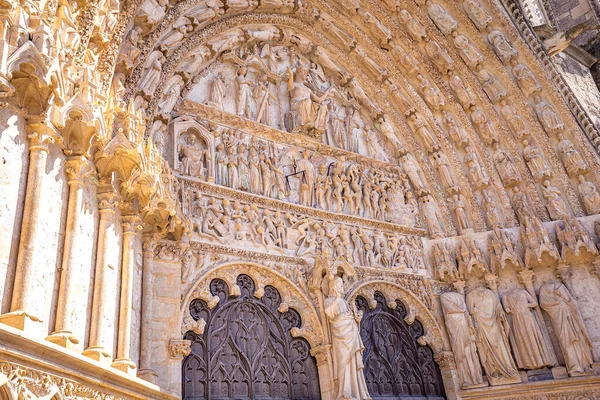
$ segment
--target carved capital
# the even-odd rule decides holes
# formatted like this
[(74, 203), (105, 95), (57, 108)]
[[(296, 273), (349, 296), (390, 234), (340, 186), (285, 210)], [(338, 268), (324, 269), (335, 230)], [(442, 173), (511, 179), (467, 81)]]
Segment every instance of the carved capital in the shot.
[(122, 215), (122, 226), (124, 234), (128, 233), (133, 234), (143, 229), (141, 218), (137, 215)]
[(119, 201), (119, 197), (117, 193), (113, 189), (111, 185), (101, 185), (99, 188), (99, 192), (97, 195), (99, 212), (110, 212), (114, 213), (116, 207)]
[(155, 250), (158, 244), (157, 239), (158, 239), (157, 235), (150, 233), (148, 234), (144, 233), (142, 239), (142, 249), (143, 253), (149, 253), (152, 255), (154, 255)]
[(181, 359), (187, 356), (191, 353), (191, 340), (171, 339), (168, 345), (168, 353), (171, 358)]
[(447, 367), (452, 366), (455, 361), (453, 352), (449, 351), (442, 351), (435, 354), (434, 355), (434, 359), (439, 366), (443, 368), (443, 367)]
[(26, 133), (27, 131), (30, 146), (29, 151), (35, 151), (35, 150), (48, 152), (49, 150), (48, 145), (56, 142), (59, 138), (57, 133), (52, 125), (46, 119), (28, 118), (25, 127)]
[(69, 157), (65, 163), (65, 171), (67, 175), (69, 185), (83, 185), (83, 182), (86, 175), (93, 170), (93, 169), (89, 161), (83, 156), (72, 156), (74, 157)]
[(87, 122), (83, 121), (81, 115), (73, 112), (65, 122), (65, 126), (61, 130), (63, 147), (65, 154), (69, 155), (71, 154), (89, 156), (89, 153), (93, 136), (96, 134), (97, 130), (95, 125), (91, 122)]
[(313, 348), (310, 350), (310, 354), (314, 357), (315, 357), (317, 366), (323, 365), (327, 362), (329, 354), (331, 347), (331, 345), (322, 345)]
[(183, 331), (191, 331), (197, 334), (198, 335), (202, 335), (204, 332), (206, 325), (206, 321), (202, 318), (201, 318), (197, 320), (198, 321), (192, 319), (185, 322), (183, 326)]

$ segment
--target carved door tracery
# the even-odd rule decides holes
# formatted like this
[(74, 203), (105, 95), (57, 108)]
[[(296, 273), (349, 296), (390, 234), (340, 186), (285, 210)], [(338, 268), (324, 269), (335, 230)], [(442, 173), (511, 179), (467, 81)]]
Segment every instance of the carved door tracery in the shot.
[(290, 333), (291, 328), (301, 326), (301, 317), (293, 308), (280, 313), (281, 296), (275, 287), (266, 286), (260, 300), (254, 297), (255, 283), (248, 275), (240, 275), (236, 282), (240, 289), (240, 296), (231, 296), (227, 282), (215, 278), (210, 285), (211, 293), (221, 299), (216, 307), (210, 310), (204, 301), (197, 299), (190, 304), (191, 315), (196, 320), (203, 318), (207, 323), (205, 331), (202, 335), (189, 331), (183, 337), (192, 341), (191, 352), (183, 361), (183, 398), (187, 400), (214, 399), (320, 399), (320, 394), (316, 363), (311, 355), (308, 342), (302, 338), (293, 338)]
[(404, 320), (407, 315), (407, 310), (403, 303), (396, 299), (396, 309), (388, 307), (386, 299), (380, 292), (375, 292), (375, 299), (378, 305), (371, 310), (365, 298), (360, 296), (356, 298), (356, 308), (364, 313), (361, 322), (361, 335), (365, 348), (363, 356), (364, 364), (364, 372), (369, 393), (373, 399), (403, 399), (411, 397), (433, 399), (445, 399), (445, 393), (439, 368), (434, 360), (432, 350), (427, 346), (421, 346), (416, 340), (425, 333), (422, 324), (416, 320), (410, 325)]

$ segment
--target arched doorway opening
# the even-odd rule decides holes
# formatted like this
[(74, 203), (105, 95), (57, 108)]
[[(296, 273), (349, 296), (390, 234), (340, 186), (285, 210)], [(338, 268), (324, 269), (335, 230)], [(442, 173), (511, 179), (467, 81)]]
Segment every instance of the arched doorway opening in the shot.
[(320, 392), (316, 361), (310, 354), (310, 344), (303, 338), (292, 338), (290, 331), (294, 327), (299, 328), (302, 323), (300, 314), (292, 308), (280, 307), (282, 302), (280, 292), (274, 286), (265, 286), (263, 295), (259, 298), (255, 297), (255, 281), (247, 275), (238, 275), (236, 282), (240, 292), (232, 294), (228, 285), (223, 279), (213, 279), (210, 284), (210, 292), (219, 298), (219, 304), (211, 310), (202, 299), (195, 299), (190, 304), (190, 314), (196, 320), (202, 318), (207, 322), (203, 335), (188, 331), (183, 338), (192, 341), (191, 352), (183, 361), (183, 399), (189, 400), (212, 399), (286, 399), (311, 400), (320, 398)]
[(369, 393), (373, 399), (403, 399), (411, 397), (433, 399), (445, 399), (445, 393), (440, 370), (434, 359), (433, 351), (429, 346), (419, 344), (417, 339), (424, 335), (424, 327), (417, 319), (409, 323), (405, 320), (408, 314), (406, 306), (399, 300), (388, 303), (382, 293), (377, 291), (374, 295), (374, 299), (377, 303), (375, 308), (371, 309), (368, 300), (361, 296), (357, 296), (355, 302), (357, 309), (363, 312), (363, 317), (361, 321), (361, 335), (365, 348), (363, 356), (364, 364), (364, 372)]

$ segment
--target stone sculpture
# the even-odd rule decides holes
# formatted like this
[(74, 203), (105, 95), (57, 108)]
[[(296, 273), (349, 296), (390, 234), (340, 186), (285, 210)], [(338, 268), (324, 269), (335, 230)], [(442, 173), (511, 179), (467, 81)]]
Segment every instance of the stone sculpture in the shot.
[(583, 201), (584, 206), (588, 214), (595, 214), (600, 212), (600, 195), (594, 184), (590, 182), (585, 180), (585, 176), (579, 174), (578, 179), (578, 190), (581, 197)]
[(468, 313), (463, 294), (451, 291), (443, 293), (440, 297), (445, 322), (453, 351), (462, 390), (485, 385), (482, 375), (481, 367), (477, 353), (475, 331)]
[(502, 300), (505, 311), (508, 315), (512, 329), (510, 337), (513, 350), (516, 362), (519, 368), (529, 370), (550, 367), (554, 364), (554, 358), (549, 349), (540, 326), (540, 322), (535, 311), (538, 306), (537, 302), (525, 289), (517, 288), (510, 291), (504, 295)]
[(362, 354), (364, 347), (360, 335), (359, 324), (360, 318), (343, 297), (343, 278), (329, 276), (329, 292), (324, 304), (325, 313), (329, 323), (332, 336), (333, 378), (336, 383), (336, 399), (350, 399), (365, 400), (370, 399), (363, 371), (363, 361)]
[(539, 149), (535, 144), (530, 144), (528, 140), (523, 140), (523, 156), (531, 172), (535, 179), (543, 179), (551, 177), (552, 173), (552, 169)]
[(496, 142), (493, 146), (494, 152), (493, 156), (493, 160), (504, 185), (507, 186), (513, 185), (518, 183), (521, 181), (521, 177), (515, 164), (513, 159), (508, 152), (500, 148), (500, 144)]
[(563, 284), (556, 282), (545, 283), (540, 289), (539, 294), (539, 303), (542, 309), (548, 314), (563, 353), (569, 375), (574, 376), (593, 373), (591, 367), (593, 360), (591, 351), (592, 347), (591, 342), (575, 301), (567, 289)]
[(483, 367), (489, 380), (492, 385), (517, 383), (521, 381), (511, 353), (508, 338), (510, 329), (498, 297), (492, 290), (481, 287), (477, 287), (467, 293), (466, 300), (469, 311), (472, 316), (477, 337), (477, 346)]

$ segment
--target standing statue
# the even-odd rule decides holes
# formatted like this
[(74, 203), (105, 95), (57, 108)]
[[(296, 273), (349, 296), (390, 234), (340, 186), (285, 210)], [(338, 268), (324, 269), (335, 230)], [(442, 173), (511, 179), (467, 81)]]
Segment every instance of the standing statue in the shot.
[(250, 186), (249, 183), (249, 164), (247, 158), (246, 144), (243, 142), (239, 142), (237, 150), (237, 160), (239, 183), (239, 188), (244, 191), (248, 191)]
[(466, 110), (468, 110), (476, 105), (476, 101), (475, 96), (473, 92), (469, 86), (466, 86), (462, 79), (457, 75), (452, 75), (449, 80), (449, 85), (452, 90), (456, 96), (462, 106)]
[(489, 185), (489, 178), (487, 174), (483, 168), (475, 151), (472, 146), (468, 145), (465, 149), (466, 153), (467, 153), (464, 159), (467, 169), (467, 173), (470, 180), (473, 185), (477, 188), (485, 187)]
[(465, 0), (463, 4), (463, 8), (465, 12), (480, 31), (486, 28), (488, 24), (492, 21), (492, 17), (482, 5), (480, 1), (476, 0)]
[(210, 97), (210, 104), (222, 110), (224, 107), (223, 103), (225, 95), (225, 85), (223, 79), (222, 74), (219, 73), (213, 81), (211, 86)]
[(427, 195), (420, 197), (421, 213), (425, 221), (425, 224), (432, 238), (438, 238), (442, 236), (444, 232), (442, 227), (440, 224), (442, 220), (442, 217), (432, 196), (428, 194)]
[(479, 135), (486, 145), (491, 145), (495, 142), (499, 142), (499, 137), (497, 132), (494, 126), (488, 119), (482, 108), (476, 107), (473, 111), (471, 115), (472, 122), (476, 125)]
[(246, 118), (250, 118), (251, 116), (252, 86), (253, 82), (248, 75), (248, 69), (243, 66), (238, 69), (237, 73), (236, 80), (238, 91), (237, 95), (236, 114)]
[(554, 364), (554, 358), (548, 348), (541, 329), (535, 310), (538, 306), (537, 302), (525, 289), (517, 288), (507, 293), (503, 297), (503, 304), (512, 326), (512, 333), (510, 337), (515, 359), (519, 368), (529, 370), (550, 367)]
[(519, 63), (516, 59), (511, 59), (511, 65), (513, 66), (512, 71), (513, 74), (516, 79), (519, 86), (523, 93), (528, 97), (532, 96), (532, 95), (541, 91), (541, 86), (539, 82), (535, 76), (529, 68), (523, 64)]
[(482, 204), (485, 216), (487, 222), (489, 227), (493, 229), (497, 229), (501, 228), (501, 218), (498, 209), (497, 202), (492, 193), (489, 189), (484, 189), (482, 192), (483, 197)]
[(568, 372), (571, 376), (580, 375), (592, 372), (591, 365), (593, 363), (592, 352), (592, 345), (584, 324), (574, 299), (563, 284), (558, 282), (552, 283), (545, 283), (540, 289), (539, 294), (539, 302), (541, 307), (549, 316), (557, 338), (564, 356), (566, 365)]
[(467, 294), (466, 299), (469, 311), (473, 319), (477, 337), (477, 345), (482, 363), (487, 376), (492, 385), (496, 384), (517, 383), (521, 381), (517, 370), (511, 355), (508, 337), (510, 330), (504, 312), (496, 294), (488, 288), (476, 287)]
[(249, 161), (248, 159), (249, 167), (249, 178), (250, 192), (257, 194), (261, 194), (262, 190), (262, 185), (259, 165), (260, 161), (258, 151), (254, 145), (251, 145), (249, 152)]
[(329, 322), (332, 339), (333, 369), (333, 376), (337, 391), (335, 398), (340, 400), (345, 399), (365, 400), (370, 399), (363, 371), (363, 364), (362, 355), (364, 348), (360, 335), (359, 321), (361, 316), (357, 314), (343, 297), (343, 283), (342, 278), (329, 276), (329, 292), (324, 304), (325, 313)]
[(456, 228), (460, 235), (464, 234), (469, 228), (469, 224), (466, 209), (466, 205), (464, 200), (464, 196), (456, 194), (450, 199), (449, 198), (450, 206), (454, 213), (456, 222)]
[(296, 123), (292, 127), (310, 130), (314, 130), (317, 134), (321, 134), (326, 130), (327, 124), (327, 106), (323, 102), (328, 96), (332, 86), (321, 96), (315, 95), (310, 88), (306, 86), (305, 82), (308, 76), (309, 69), (305, 66), (299, 66), (296, 71), (295, 80), (292, 71), (288, 69), (289, 78), (288, 85), (288, 90), (290, 93), (290, 111), (295, 113)]
[(552, 104), (540, 98), (540, 96), (535, 96), (534, 100), (536, 104), (535, 109), (537, 115), (544, 128), (549, 135), (555, 134), (564, 130), (565, 128), (565, 124)]
[(505, 63), (509, 62), (512, 58), (516, 58), (518, 54), (517, 50), (516, 50), (501, 31), (497, 30), (493, 30), (488, 36), (488, 39), (498, 57)]
[(307, 185), (307, 189), (308, 193), (306, 199), (307, 203), (303, 205), (313, 206), (313, 198), (315, 179), (315, 168), (313, 164), (310, 160), (311, 154), (309, 151), (304, 151), (301, 159), (297, 163), (297, 172), (303, 172), (303, 182)]
[(271, 115), (270, 108), (273, 101), (277, 101), (276, 97), (270, 92), (268, 78), (266, 74), (261, 74), (258, 79), (258, 82), (253, 92), (254, 100), (257, 109), (256, 114), (256, 121), (263, 124), (271, 126)]
[(518, 113), (515, 107), (504, 99), (501, 103), (501, 115), (503, 116), (512, 132), (517, 139), (522, 139), (524, 136), (529, 135), (529, 129), (527, 125), (523, 119)]
[(440, 297), (444, 318), (454, 355), (461, 387), (463, 389), (485, 385), (482, 375), (481, 367), (477, 353), (475, 333), (470, 317), (468, 313), (463, 294), (455, 292), (445, 292)]
[(229, 175), (228, 170), (228, 158), (226, 152), (225, 146), (223, 143), (219, 143), (216, 148), (215, 161), (216, 172), (215, 175), (215, 182), (220, 185), (228, 186), (228, 179)]
[(450, 35), (454, 31), (455, 31), (458, 25), (457, 21), (448, 13), (448, 11), (438, 4), (434, 3), (430, 3), (427, 10), (429, 16), (441, 32), (445, 35)]
[(470, 42), (464, 35), (459, 35), (455, 30), (452, 34), (455, 47), (456, 47), (461, 57), (465, 62), (469, 68), (473, 69), (479, 64), (483, 62), (484, 58), (480, 51), (473, 45)]
[(165, 86), (163, 99), (158, 103), (159, 113), (164, 116), (169, 115), (175, 106), (178, 100), (181, 93), (181, 90), (184, 84), (183, 78), (177, 74), (168, 80)]
[(485, 68), (482, 68), (481, 65), (477, 67), (477, 76), (479, 81), (482, 85), (484, 91), (492, 102), (495, 103), (499, 102), (507, 96), (507, 91), (495, 75)]
[(401, 164), (411, 183), (416, 191), (419, 192), (425, 189), (425, 179), (423, 173), (419, 167), (414, 157), (411, 153), (406, 153), (401, 156)]
[(443, 124), (453, 142), (459, 146), (463, 147), (469, 145), (469, 137), (467, 133), (464, 128), (457, 121), (455, 116), (450, 112), (445, 109), (442, 110), (443, 120)]
[(166, 59), (162, 52), (158, 50), (154, 50), (150, 55), (147, 60), (145, 64), (145, 71), (146, 71), (139, 84), (139, 88), (143, 95), (152, 96), (157, 87), (160, 82), (162, 71), (162, 66)]

